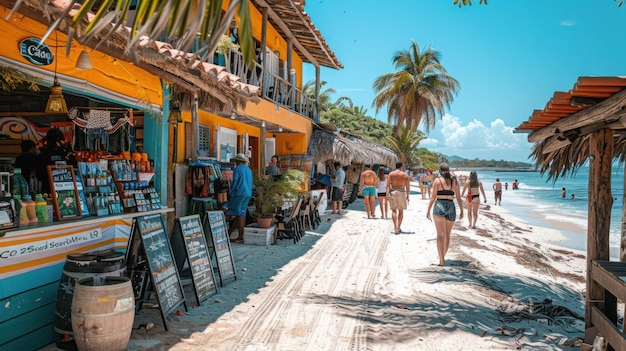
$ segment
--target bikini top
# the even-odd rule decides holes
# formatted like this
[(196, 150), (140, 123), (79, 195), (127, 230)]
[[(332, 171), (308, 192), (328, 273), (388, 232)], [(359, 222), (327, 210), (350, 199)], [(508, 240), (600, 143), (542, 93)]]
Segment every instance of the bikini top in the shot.
[[(455, 192), (452, 189), (452, 185), (450, 185), (450, 189), (444, 189), (437, 191), (437, 196), (454, 196)], [(443, 179), (442, 188), (444, 183), (447, 183)]]

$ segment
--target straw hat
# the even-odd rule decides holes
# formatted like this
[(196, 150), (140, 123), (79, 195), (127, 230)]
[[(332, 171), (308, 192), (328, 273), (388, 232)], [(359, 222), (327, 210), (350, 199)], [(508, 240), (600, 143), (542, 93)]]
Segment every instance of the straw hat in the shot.
[(248, 158), (242, 153), (240, 153), (235, 156), (235, 157), (230, 159), (231, 162), (236, 162), (236, 161), (248, 163)]

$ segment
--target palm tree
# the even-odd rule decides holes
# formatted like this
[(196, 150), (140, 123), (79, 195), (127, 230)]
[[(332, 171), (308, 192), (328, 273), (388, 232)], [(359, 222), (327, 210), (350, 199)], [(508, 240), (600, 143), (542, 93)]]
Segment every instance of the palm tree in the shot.
[[(318, 100), (320, 112), (324, 111), (328, 111), (332, 108), (337, 106), (342, 103), (345, 97), (341, 97), (337, 100), (335, 102), (331, 102), (332, 94), (336, 94), (336, 90), (332, 88), (328, 88), (324, 89), (322, 88), (328, 83), (325, 81), (321, 81), (320, 84), (319, 100)], [(302, 88), (304, 94), (311, 99), (315, 100), (315, 80), (309, 80)]]
[(398, 156), (399, 160), (409, 168), (419, 165), (419, 158), (413, 157), (418, 145), (420, 141), (427, 137), (421, 132), (412, 131), (404, 126), (396, 127), (395, 136), (387, 136), (387, 140), (391, 143), (393, 149)]
[(429, 47), (422, 51), (417, 43), (413, 41), (411, 46), (408, 50), (396, 52), (393, 59), (397, 72), (386, 74), (377, 78), (373, 84), (373, 89), (377, 94), (373, 103), (377, 113), (383, 106), (387, 105), (389, 123), (394, 125), (407, 127), (411, 132), (416, 130), (422, 121), (426, 131), (435, 126), (437, 114), (443, 115), (445, 107), (449, 107), (459, 87), (457, 80), (447, 74), (445, 69), (440, 62), (440, 52)]
[[(222, 36), (230, 27), (236, 11), (240, 17), (239, 38), (242, 52), (247, 63), (252, 64), (255, 58), (250, 11), (250, 0), (231, 0), (228, 8), (222, 17), (222, 6), (225, 0), (171, 0), (167, 1), (153, 0), (123, 0), (119, 1), (109, 0), (85, 0), (78, 11), (70, 18), (71, 28), (69, 32), (68, 50), (73, 38), (84, 44), (94, 38), (102, 43), (102, 36), (110, 35), (132, 18), (126, 50), (133, 53), (139, 45), (140, 39), (145, 35), (154, 39), (161, 38), (165, 35), (168, 41), (181, 51), (189, 51), (197, 38), (205, 45), (196, 52), (206, 52), (202, 59), (211, 60)], [(42, 39), (43, 41), (69, 18), (69, 12), (78, 1), (72, 0), (65, 9), (60, 9), (48, 1), (40, 1), (44, 13), (52, 18), (48, 30)], [(19, 9), (23, 1), (16, 1), (8, 18)], [(96, 15), (88, 22), (87, 17), (90, 12)], [(134, 16), (130, 15), (132, 7), (135, 7)]]

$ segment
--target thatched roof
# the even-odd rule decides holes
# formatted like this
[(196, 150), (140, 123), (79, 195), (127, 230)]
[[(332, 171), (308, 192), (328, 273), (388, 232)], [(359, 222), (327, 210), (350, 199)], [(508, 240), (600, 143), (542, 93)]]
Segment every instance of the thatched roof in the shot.
[[(169, 44), (145, 38), (141, 42), (138, 50), (127, 53), (126, 46), (129, 36), (129, 31), (126, 27), (122, 27), (110, 35), (105, 37), (101, 35), (89, 42), (81, 43), (120, 60), (132, 62), (137, 66), (177, 86), (177, 90), (182, 96), (183, 101), (180, 108), (191, 111), (194, 93), (198, 95), (199, 108), (218, 113), (230, 114), (232, 110), (239, 107), (244, 109), (246, 102), (259, 102), (260, 88), (241, 83), (239, 77), (224, 72), (225, 68), (219, 69), (213, 65), (201, 62), (197, 55), (176, 50)], [(20, 13), (34, 20), (46, 25), (51, 22), (46, 18), (39, 0), (24, 0), (19, 9)], [(60, 16), (65, 8), (72, 3), (66, 0), (53, 0), (51, 4), (54, 19)], [(68, 34), (70, 30), (69, 22), (71, 17), (66, 17), (58, 28), (60, 32)], [(11, 9), (16, 2), (8, 0), (0, 0), (0, 5)], [(80, 4), (74, 4), (68, 15), (73, 16), (80, 8)], [(88, 22), (84, 21), (78, 31), (84, 30)]]
[(585, 165), (590, 155), (589, 151), (590, 134), (603, 129), (612, 129), (614, 133), (612, 158), (624, 161), (624, 151), (626, 147), (626, 89), (626, 77), (580, 77), (572, 89), (567, 92), (556, 92), (543, 110), (535, 110), (529, 119), (516, 128), (515, 132), (529, 132), (528, 141), (535, 143), (530, 156), (535, 160), (535, 164), (542, 174), (547, 172), (549, 179), (555, 180), (562, 176), (576, 172), (580, 167)]
[(268, 20), (276, 30), (280, 33), (283, 38), (294, 38), (294, 48), (302, 58), (304, 62), (308, 62), (316, 66), (324, 66), (337, 69), (343, 68), (343, 66), (329, 46), (320, 32), (312, 22), (304, 8), (304, 1), (282, 0), (251, 0), (259, 8), (264, 8), (269, 6)]
[(313, 132), (309, 146), (309, 154), (314, 155), (316, 162), (325, 162), (331, 160), (340, 162), (343, 165), (348, 165), (352, 163), (369, 164), (383, 164), (389, 167), (394, 167), (397, 160), (395, 153), (384, 147), (368, 141), (336, 132), (332, 132), (324, 129), (316, 129)]

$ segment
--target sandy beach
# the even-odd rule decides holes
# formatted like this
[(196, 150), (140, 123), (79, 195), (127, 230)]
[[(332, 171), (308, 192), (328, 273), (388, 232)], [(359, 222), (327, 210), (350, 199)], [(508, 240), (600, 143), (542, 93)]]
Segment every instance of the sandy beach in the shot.
[[(308, 231), (302, 241), (281, 240), (270, 246), (232, 245), (238, 279), (219, 289), (219, 293), (198, 307), (190, 286), (185, 290), (189, 311), (169, 316), (170, 331), (164, 331), (158, 310), (142, 310), (135, 316), (135, 325), (152, 321), (156, 326), (150, 330), (133, 330), (128, 350), (526, 350), (576, 350), (584, 333), (585, 253), (557, 247), (564, 236), (557, 230), (534, 227), (511, 215), (505, 207), (481, 204), (477, 229), (468, 229), (467, 219), (456, 220), (445, 267), (438, 266), (434, 224), (425, 218), (428, 200), (422, 200), (420, 194), (413, 194), (402, 227), (405, 233), (394, 235), (391, 219), (367, 219), (362, 198), (356, 200), (343, 215), (331, 215), (329, 209), (322, 217), (322, 223), (317, 229)], [(57, 350), (52, 344), (44, 350)]]

